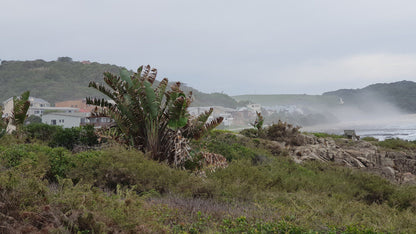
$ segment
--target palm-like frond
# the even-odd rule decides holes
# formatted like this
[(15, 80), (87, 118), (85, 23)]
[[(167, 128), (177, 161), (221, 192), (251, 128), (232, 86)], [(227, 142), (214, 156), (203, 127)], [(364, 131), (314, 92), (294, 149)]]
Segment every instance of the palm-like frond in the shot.
[(223, 117), (218, 117), (207, 123), (208, 120), (213, 111), (213, 108), (208, 109), (210, 110), (204, 112), (198, 116), (189, 120), (187, 124), (184, 129), (184, 136), (198, 140), (210, 131), (221, 124), (223, 120)]
[(29, 95), (30, 97), (30, 92), (26, 91), (19, 97), (13, 97), (13, 111), (12, 124), (17, 126), (19, 125), (23, 125), (25, 120), (27, 116), (27, 112), (30, 106)]
[[(186, 127), (190, 121), (187, 109), (190, 105), (192, 101), (192, 92), (188, 96), (180, 89), (181, 83), (176, 81), (167, 91), (168, 81), (165, 77), (155, 88), (154, 84), (157, 74), (157, 70), (148, 66), (141, 66), (132, 75), (126, 70), (121, 71), (120, 76), (116, 76), (108, 72), (104, 73), (104, 81), (106, 85), (90, 82), (89, 86), (101, 92), (114, 101), (114, 104), (104, 99), (92, 98), (87, 98), (87, 104), (98, 106), (93, 112), (93, 116), (108, 116), (114, 119), (119, 133), (117, 137), (123, 137), (125, 142), (144, 151), (150, 151), (153, 158), (160, 161), (167, 161), (174, 164), (184, 164), (184, 159), (188, 159), (189, 154), (187, 146), (188, 140), (182, 137), (189, 135), (190, 129)], [(205, 132), (220, 123), (222, 119), (214, 123), (205, 124), (207, 120), (212, 111), (195, 120), (197, 123), (196, 128), (200, 132)]]

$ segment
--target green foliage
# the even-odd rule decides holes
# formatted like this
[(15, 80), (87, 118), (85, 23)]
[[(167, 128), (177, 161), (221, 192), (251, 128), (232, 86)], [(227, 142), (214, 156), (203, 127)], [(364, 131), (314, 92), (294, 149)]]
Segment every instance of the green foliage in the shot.
[[(298, 164), (287, 157), (272, 156), (262, 138), (248, 138), (231, 132), (213, 131), (205, 139), (193, 142), (194, 150), (205, 150), (212, 142), (212, 147), (222, 142), (232, 150), (220, 147), (225, 153), (237, 150), (227, 168), (194, 172), (174, 169), (165, 164), (149, 160), (141, 151), (119, 147), (104, 148), (98, 151), (86, 151), (74, 154), (62, 148), (54, 148), (33, 144), (15, 144), (6, 137), (0, 139), (0, 232), (44, 231), (62, 233), (86, 232), (101, 233), (299, 233), (414, 233), (416, 225), (416, 187), (412, 185), (402, 186), (363, 171), (337, 166), (330, 163), (310, 162)], [(255, 163), (251, 158), (265, 155), (262, 162)]]
[(51, 150), (47, 153), (47, 154), (50, 167), (45, 176), (51, 181), (55, 181), (59, 178), (65, 178), (68, 172), (74, 168), (74, 160), (72, 156), (66, 149), (62, 148), (55, 148)]
[(322, 105), (322, 104), (330, 106), (334, 106), (338, 105), (338, 98), (335, 96), (312, 95), (294, 94), (281, 94), (279, 95), (243, 95), (233, 96), (234, 99), (238, 101), (243, 101), (247, 100), (253, 103), (257, 103), (265, 106), (288, 105), (311, 106)]
[(412, 150), (416, 149), (416, 141), (410, 141), (404, 140), (397, 138), (393, 138), (395, 139), (387, 139), (383, 141), (377, 142), (377, 145), (388, 149), (401, 150)]
[[(50, 128), (39, 125), (40, 128), (46, 130), (53, 131), (57, 130), (50, 141), (49, 145), (53, 147), (63, 147), (68, 149), (73, 150), (75, 146), (93, 146), (98, 144), (98, 138), (94, 131), (94, 127), (92, 125), (88, 125), (79, 127), (65, 128)], [(39, 136), (43, 138), (45, 137), (43, 134)]]
[(313, 132), (315, 133), (310, 133), (319, 138), (330, 138), (337, 139), (344, 138), (344, 136), (343, 135), (331, 134), (326, 133), (322, 132)]
[(364, 137), (362, 138), (361, 139), (361, 140), (371, 142), (378, 142), (378, 139), (373, 137)]
[[(190, 136), (195, 132), (194, 128), (190, 131), (188, 125), (195, 122), (189, 120), (189, 114), (187, 110), (191, 102), (191, 93), (187, 97), (181, 89), (181, 83), (177, 82), (170, 86), (170, 90), (166, 90), (169, 81), (165, 78), (155, 87), (153, 87), (157, 74), (157, 70), (148, 66), (145, 67), (142, 66), (130, 77), (127, 71), (121, 72), (119, 77), (107, 72), (104, 75), (104, 81), (109, 87), (94, 82), (90, 82), (89, 86), (98, 90), (113, 100), (115, 105), (103, 99), (97, 99), (87, 98), (87, 104), (93, 104), (103, 109), (95, 115), (102, 115), (109, 116), (114, 119), (117, 124), (117, 128), (124, 138), (124, 142), (144, 152), (149, 152), (151, 157), (155, 160), (162, 161), (166, 161), (176, 166), (181, 166), (189, 157), (187, 141), (182, 139), (181, 132), (187, 132), (186, 136)], [(198, 131), (202, 132), (207, 129), (206, 124), (207, 117), (199, 127)], [(221, 123), (222, 118), (220, 121), (216, 120), (208, 124), (215, 126)]]
[(58, 126), (50, 125), (42, 123), (30, 123), (32, 124), (25, 125), (23, 129), (27, 137), (31, 139), (37, 139), (45, 142), (49, 142), (54, 138), (57, 133), (57, 132), (62, 131), (62, 127)]
[[(344, 100), (345, 104), (343, 105), (348, 105), (360, 108), (370, 113), (378, 106), (374, 104), (374, 100), (380, 100), (380, 102), (384, 102), (399, 108), (403, 111), (411, 113), (416, 113), (416, 98), (414, 91), (416, 87), (416, 83), (412, 81), (398, 81), (400, 82), (388, 83), (380, 83), (371, 85), (361, 89), (343, 89), (331, 92), (324, 93), (323, 96), (336, 96), (340, 97)], [(380, 113), (384, 112), (386, 110), (382, 109)]]
[(260, 112), (256, 112), (257, 117), (256, 118), (255, 122), (251, 125), (254, 127), (260, 132), (262, 130), (264, 122), (264, 119)]
[(287, 139), (300, 134), (299, 129), (301, 127), (295, 127), (292, 125), (285, 122), (279, 120), (277, 124), (274, 124), (268, 127), (266, 131), (266, 137), (271, 140), (281, 141), (285, 139)]
[(35, 115), (31, 115), (27, 117), (24, 124), (27, 125), (27, 124), (36, 123), (42, 123), (42, 121), (41, 117)]
[[(12, 158), (20, 158), (0, 170), (0, 215), (13, 218), (14, 223), (1, 223), (1, 232), (19, 231), (29, 227), (34, 231), (49, 227), (49, 232), (133, 232), (242, 233), (363, 233), (396, 232), (412, 233), (416, 224), (416, 187), (394, 185), (376, 176), (352, 169), (314, 162), (298, 165), (286, 157), (272, 158), (261, 164), (253, 165), (251, 160), (233, 160), (228, 168), (206, 173), (204, 177), (195, 176), (186, 171), (173, 169), (167, 165), (148, 160), (140, 151), (118, 147), (95, 151), (89, 151), (73, 154), (61, 148), (53, 149), (45, 146), (20, 144), (1, 147), (0, 166)], [(217, 136), (231, 134), (216, 131)], [(252, 148), (247, 140), (245, 147)], [(49, 180), (53, 175), (56, 180)]]
[(71, 178), (75, 181), (81, 181), (84, 183), (92, 183), (97, 186), (103, 188), (116, 189), (117, 185), (134, 187), (135, 191), (140, 192), (155, 190), (161, 193), (172, 191), (176, 185), (187, 177), (185, 172), (170, 168), (166, 165), (162, 165), (156, 162), (147, 160), (140, 151), (132, 150), (126, 150), (122, 148), (113, 148), (103, 151), (82, 152), (74, 156), (73, 162), (75, 166), (69, 173)]
[(259, 137), (258, 134), (258, 130), (253, 128), (247, 128), (249, 129), (244, 129), (240, 131), (240, 135), (241, 134), (247, 137), (251, 138), (255, 138)]
[(122, 68), (114, 65), (94, 63), (88, 64), (84, 64), (80, 62), (52, 61), (48, 62), (41, 60), (33, 61), (2, 61), (0, 68), (0, 80), (2, 84), (0, 88), (0, 100), (4, 100), (26, 90), (31, 89), (31, 96), (42, 98), (52, 103), (59, 101), (81, 99), (88, 95), (100, 96), (100, 93), (87, 88), (88, 82), (92, 80), (99, 81), (103, 72), (107, 71), (118, 73)]
[(30, 92), (26, 91), (22, 93), (20, 97), (13, 96), (13, 108), (11, 120), (11, 124), (15, 125), (17, 129), (19, 129), (23, 126), (24, 122), (27, 117), (27, 112), (30, 106), (30, 102), (29, 100)]
[(5, 166), (7, 168), (12, 168), (21, 166), (22, 163), (29, 163), (33, 166), (40, 165), (44, 165), (44, 173), (43, 177), (51, 181), (55, 181), (57, 176), (61, 177), (65, 177), (69, 169), (73, 167), (73, 163), (71, 161), (71, 157), (70, 153), (66, 150), (62, 148), (57, 148), (53, 149), (46, 146), (37, 145), (35, 144), (31, 145), (27, 144), (19, 144), (17, 145), (13, 145), (10, 147), (4, 147), (0, 155), (0, 164)]
[(68, 57), (58, 57), (57, 61), (60, 62), (73, 62), (72, 58)]
[(209, 93), (211, 94), (204, 93), (194, 89), (188, 87), (184, 87), (185, 92), (186, 91), (190, 91), (192, 92), (194, 96), (194, 100), (191, 104), (191, 106), (222, 106), (231, 108), (235, 108), (240, 107), (246, 105), (243, 103), (239, 103), (234, 99), (226, 94), (222, 93)]
[[(220, 130), (214, 130), (202, 141), (194, 141), (192, 144), (192, 148), (196, 151), (206, 151), (222, 155), (229, 161), (241, 159), (247, 159), (256, 160), (256, 158), (265, 156), (266, 157), (276, 152), (271, 153), (273, 146), (266, 145), (263, 140), (251, 139), (244, 137), (238, 135), (234, 133)], [(278, 150), (277, 156), (281, 152)]]

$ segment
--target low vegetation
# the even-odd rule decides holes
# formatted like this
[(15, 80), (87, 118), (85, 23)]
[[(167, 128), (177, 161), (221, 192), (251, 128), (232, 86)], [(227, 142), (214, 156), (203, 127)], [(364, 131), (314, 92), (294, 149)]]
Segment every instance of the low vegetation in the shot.
[(16, 230), (22, 232), (32, 232), (42, 230), (50, 232), (166, 232), (184, 233), (215, 232), (227, 233), (286, 232), (294, 233), (317, 232), (339, 233), (414, 232), (416, 225), (416, 188), (412, 186), (398, 186), (374, 175), (352, 169), (314, 162), (298, 165), (285, 156), (274, 156), (263, 144), (230, 132), (213, 131), (206, 140), (193, 142), (194, 149), (204, 148), (223, 154), (230, 162), (227, 168), (214, 170), (180, 170), (172, 168), (165, 164), (149, 160), (148, 156), (137, 150), (118, 146), (102, 145), (100, 150), (92, 150), (75, 153), (60, 147), (54, 148), (38, 143), (23, 144), (16, 138), (3, 137), (0, 141), (8, 144), (0, 144), (0, 200), (1, 232)]
[[(263, 127), (263, 118), (260, 113), (253, 124), (255, 128), (236, 133), (218, 130), (210, 131), (218, 122), (207, 122), (212, 110), (196, 118), (190, 118), (187, 112), (190, 100), (176, 83), (166, 93), (167, 79), (152, 87), (156, 73), (150, 67), (131, 76), (123, 75), (117, 77), (107, 72), (106, 83), (114, 90), (95, 84), (91, 85), (112, 98), (116, 104), (97, 99), (88, 99), (103, 109), (97, 109), (96, 114), (111, 114), (117, 125), (97, 132), (90, 126), (69, 129), (37, 123), (19, 127), (19, 134), (6, 134), (0, 138), (0, 233), (31, 233), (35, 232), (56, 233), (315, 233), (416, 233), (416, 186), (394, 184), (376, 175), (328, 163), (312, 161), (296, 164), (288, 155), (286, 146), (303, 144), (308, 138), (301, 134), (298, 127), (280, 121), (268, 127)], [(414, 143), (394, 139), (384, 142), (370, 141), (376, 144), (395, 149), (412, 149)], [(189, 157), (178, 166), (168, 157), (173, 149), (174, 155), (184, 149)], [(319, 133), (318, 137), (329, 137)]]

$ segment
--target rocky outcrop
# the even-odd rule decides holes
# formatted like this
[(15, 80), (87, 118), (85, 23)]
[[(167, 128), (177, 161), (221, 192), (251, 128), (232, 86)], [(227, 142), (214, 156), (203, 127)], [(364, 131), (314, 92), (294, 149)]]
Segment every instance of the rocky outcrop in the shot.
[(304, 138), (297, 141), (303, 143), (297, 146), (289, 145), (285, 146), (289, 150), (289, 154), (296, 162), (301, 163), (308, 160), (315, 160), (325, 162), (333, 162), (337, 164), (372, 171), (392, 181), (409, 184), (416, 184), (416, 152), (412, 151), (392, 151), (385, 150), (366, 141), (356, 141), (345, 139), (319, 138), (314, 136), (299, 134), (298, 138)]

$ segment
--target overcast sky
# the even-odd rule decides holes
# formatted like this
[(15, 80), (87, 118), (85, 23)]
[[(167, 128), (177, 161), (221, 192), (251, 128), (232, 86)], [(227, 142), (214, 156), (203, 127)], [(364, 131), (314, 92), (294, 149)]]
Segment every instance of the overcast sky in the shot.
[(118, 65), (133, 69), (143, 64), (149, 64), (159, 70), (159, 79), (166, 77), (171, 81), (178, 80), (205, 92), (223, 92), (231, 95), (246, 94), (272, 94), (295, 93), (317, 94), (342, 88), (361, 88), (370, 84), (409, 80), (416, 81), (416, 1), (385, 0), (270, 0), (266, 1), (222, 0), (169, 0), (163, 1), (114, 0), (0, 0), (0, 60), (25, 60), (42, 59), (49, 61), (66, 55), (77, 61), (87, 60)]

